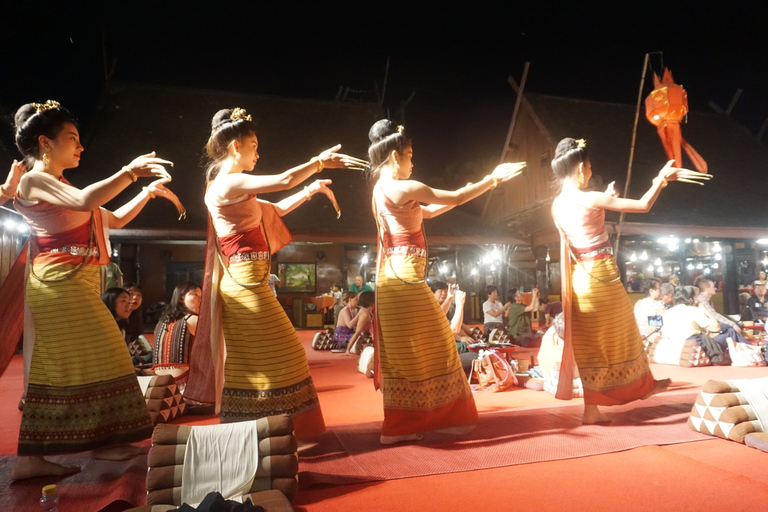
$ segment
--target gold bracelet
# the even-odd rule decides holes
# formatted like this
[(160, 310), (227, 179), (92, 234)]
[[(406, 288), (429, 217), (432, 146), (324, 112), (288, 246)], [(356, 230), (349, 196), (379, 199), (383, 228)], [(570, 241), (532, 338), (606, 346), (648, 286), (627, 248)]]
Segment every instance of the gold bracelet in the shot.
[(318, 170), (315, 172), (320, 173), (324, 168), (324, 164), (322, 160), (318, 157), (311, 157), (313, 158), (309, 161), (312, 163), (316, 162), (318, 165)]
[(136, 182), (138, 178), (134, 172), (127, 166), (125, 166), (120, 170), (127, 173), (133, 182)]
[(9, 195), (5, 192), (3, 190), (2, 186), (0, 186), (0, 195), (1, 195), (7, 199), (11, 200), (14, 199), (14, 195), (13, 194)]
[(491, 190), (496, 188), (499, 182), (499, 180), (489, 175), (488, 177), (490, 177), (492, 181), (490, 188)]
[(661, 178), (661, 187), (662, 189), (666, 187), (668, 183), (666, 179), (665, 178)]
[(143, 191), (148, 195), (150, 199), (154, 199), (156, 196), (149, 188), (145, 186), (146, 187), (142, 187), (142, 191)]
[(306, 186), (305, 185), (304, 190), (306, 194), (306, 200), (309, 201), (311, 200), (312, 196), (308, 186)]

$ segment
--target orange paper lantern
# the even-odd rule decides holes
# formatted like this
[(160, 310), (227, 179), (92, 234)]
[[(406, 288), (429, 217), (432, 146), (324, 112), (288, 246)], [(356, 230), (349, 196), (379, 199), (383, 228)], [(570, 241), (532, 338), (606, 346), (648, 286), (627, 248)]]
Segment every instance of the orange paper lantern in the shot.
[(675, 83), (671, 72), (666, 67), (661, 78), (654, 74), (654, 89), (645, 100), (647, 120), (656, 127), (668, 158), (675, 161), (675, 167), (682, 167), (682, 161), (681, 148), (685, 150), (697, 170), (701, 172), (707, 172), (707, 163), (682, 137), (680, 124), (684, 121), (688, 113), (688, 102), (687, 93), (681, 85)]

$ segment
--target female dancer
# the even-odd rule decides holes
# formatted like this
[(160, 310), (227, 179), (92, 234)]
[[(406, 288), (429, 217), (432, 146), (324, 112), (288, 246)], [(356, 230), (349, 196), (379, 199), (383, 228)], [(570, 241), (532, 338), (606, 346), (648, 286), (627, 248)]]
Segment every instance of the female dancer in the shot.
[(376, 344), (377, 364), (375, 384), (381, 387), (384, 395), (384, 420), (380, 442), (384, 444), (421, 439), (419, 433), (439, 429), (454, 433), (461, 433), (469, 428), (451, 429), (472, 424), (478, 418), (472, 395), (459, 359), (453, 335), (446, 316), (425, 281), (426, 245), (422, 228), (422, 219), (434, 217), (472, 199), (519, 174), (526, 164), (502, 164), (480, 181), (453, 191), (433, 189), (411, 178), (413, 150), (403, 128), (388, 120), (379, 120), (369, 131), (369, 155), (372, 177), (376, 182), (373, 192), (374, 211), (379, 230), (378, 273), (376, 295)]
[(561, 233), (561, 261), (563, 281), (563, 299), (566, 325), (564, 354), (557, 398), (571, 399), (573, 357), (577, 364), (584, 388), (584, 424), (610, 422), (611, 418), (599, 412), (598, 405), (616, 405), (647, 397), (667, 389), (670, 379), (659, 381), (653, 379), (630, 301), (619, 278), (619, 273), (604, 225), (605, 210), (632, 213), (648, 212), (669, 180), (701, 184), (699, 180), (710, 179), (710, 175), (673, 167), (673, 161), (668, 162), (653, 181), (651, 188), (639, 200), (619, 198), (611, 183), (605, 192), (584, 192), (592, 173), (585, 141), (566, 138), (558, 144), (552, 166), (556, 179), (563, 189), (553, 202), (552, 211), (555, 222)]
[[(217, 237), (216, 245), (225, 270), (219, 284), (219, 295), (222, 300), (220, 318), (223, 328), (227, 357), (220, 372), (222, 356), (212, 329), (211, 342), (212, 356), (217, 365), (217, 397), (221, 393), (221, 422), (239, 421), (280, 414), (289, 414), (293, 417), (297, 439), (305, 438), (323, 431), (325, 426), (304, 350), (290, 321), (267, 284), (270, 274), (270, 254), (278, 249), (278, 238), (271, 229), (283, 230), (283, 240), (287, 232), (279, 217), (288, 213), (320, 191), (335, 202), (327, 180), (318, 180), (276, 204), (256, 200), (256, 194), (292, 189), (325, 167), (362, 169), (366, 162), (336, 152), (340, 145), (325, 151), (308, 162), (276, 175), (250, 175), (258, 160), (258, 141), (251, 117), (242, 108), (220, 110), (213, 118), (211, 134), (206, 149), (212, 161), (208, 168), (205, 199)], [(212, 317), (216, 322), (218, 314), (212, 308)], [(218, 298), (212, 293), (211, 300)]]
[[(103, 227), (121, 227), (132, 220), (154, 194), (172, 197), (163, 186), (170, 178), (162, 165), (171, 163), (155, 157), (154, 153), (140, 156), (112, 176), (80, 190), (68, 184), (62, 177), (63, 170), (78, 167), (83, 148), (74, 118), (56, 102), (49, 101), (44, 104), (26, 104), (17, 111), (15, 117), (17, 147), (25, 158), (28, 171), (19, 182), (13, 204), (30, 226), (37, 254), (31, 264), (26, 289), (26, 300), (34, 321), (34, 329), (26, 329), (24, 346), (26, 397), (20, 429), (18, 455), (11, 472), (12, 480), (49, 475), (68, 475), (80, 469), (47, 462), (42, 456), (103, 448), (95, 456), (102, 458), (127, 458), (139, 452), (134, 446), (106, 446), (146, 439), (151, 434), (152, 424), (124, 341), (111, 315), (99, 298), (99, 266), (110, 262)], [(140, 177), (164, 176), (148, 186), (132, 200), (113, 213), (99, 208)]]

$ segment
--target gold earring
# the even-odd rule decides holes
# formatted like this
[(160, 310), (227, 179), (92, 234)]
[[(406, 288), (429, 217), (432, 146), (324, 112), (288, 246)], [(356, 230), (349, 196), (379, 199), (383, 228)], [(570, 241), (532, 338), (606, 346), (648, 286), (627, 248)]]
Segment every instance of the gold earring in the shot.
[(50, 157), (49, 157), (47, 152), (46, 151), (43, 155), (43, 162), (46, 167), (50, 164)]

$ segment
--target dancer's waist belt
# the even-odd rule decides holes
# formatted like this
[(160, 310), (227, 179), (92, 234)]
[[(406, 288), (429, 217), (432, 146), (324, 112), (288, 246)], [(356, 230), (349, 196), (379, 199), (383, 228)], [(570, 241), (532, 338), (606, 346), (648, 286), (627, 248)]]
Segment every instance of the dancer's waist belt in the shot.
[(97, 247), (66, 246), (59, 248), (49, 249), (43, 252), (54, 253), (67, 253), (73, 256), (80, 256), (99, 257), (99, 251)]
[(578, 249), (571, 247), (571, 250), (575, 258), (579, 260), (591, 260), (605, 258), (613, 256), (614, 253), (613, 248), (609, 242), (607, 242), (598, 246), (584, 249)]
[(269, 251), (253, 251), (251, 252), (247, 252), (237, 253), (233, 255), (229, 256), (229, 262), (233, 263), (245, 261), (251, 261), (268, 260), (270, 259), (270, 255)]
[(393, 247), (389, 247), (385, 248), (385, 252), (387, 256), (396, 255), (410, 255), (425, 258), (427, 254), (427, 250), (419, 247), (411, 246), (397, 246)]

